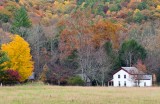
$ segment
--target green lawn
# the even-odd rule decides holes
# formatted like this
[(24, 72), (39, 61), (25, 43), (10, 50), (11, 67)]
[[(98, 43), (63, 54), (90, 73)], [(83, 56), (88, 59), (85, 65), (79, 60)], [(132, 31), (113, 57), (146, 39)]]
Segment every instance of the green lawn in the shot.
[(57, 86), (37, 85), (24, 85), (22, 86), (4, 87), (0, 87), (0, 104), (160, 104), (160, 88), (156, 87), (150, 88), (121, 88), (101, 87), (61, 87)]

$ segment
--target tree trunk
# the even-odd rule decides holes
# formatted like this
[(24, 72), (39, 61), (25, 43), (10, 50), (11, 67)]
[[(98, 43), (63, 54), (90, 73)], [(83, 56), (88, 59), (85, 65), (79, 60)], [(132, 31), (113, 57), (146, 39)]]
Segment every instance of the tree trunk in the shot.
[(96, 79), (96, 84), (98, 87), (98, 83)]
[(131, 68), (132, 64), (132, 55), (130, 51), (129, 53), (129, 65)]
[(60, 80), (58, 80), (58, 84), (60, 87)]

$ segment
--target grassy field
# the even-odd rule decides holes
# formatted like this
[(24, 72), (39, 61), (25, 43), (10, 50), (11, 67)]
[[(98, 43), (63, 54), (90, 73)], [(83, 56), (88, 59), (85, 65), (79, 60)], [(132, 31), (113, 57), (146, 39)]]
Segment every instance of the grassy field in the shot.
[(160, 88), (156, 87), (150, 88), (121, 88), (101, 87), (61, 87), (57, 86), (37, 85), (24, 85), (22, 86), (4, 87), (0, 87), (0, 104), (160, 104)]

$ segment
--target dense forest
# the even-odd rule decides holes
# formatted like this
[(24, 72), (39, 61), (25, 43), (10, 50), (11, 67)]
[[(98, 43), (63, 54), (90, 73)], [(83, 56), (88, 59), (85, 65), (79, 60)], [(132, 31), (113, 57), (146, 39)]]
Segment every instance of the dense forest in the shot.
[[(19, 72), (20, 76), (17, 75), (21, 82), (26, 80), (29, 75), (31, 75), (32, 69), (35, 73), (37, 80), (41, 80), (48, 83), (63, 85), (69, 84), (74, 85), (75, 83), (82, 84), (87, 82), (85, 80), (83, 83), (77, 75), (81, 74), (83, 77), (87, 76), (93, 83), (91, 84), (104, 85), (107, 81), (111, 79), (113, 73), (121, 67), (124, 66), (134, 66), (146, 72), (154, 74), (156, 82), (160, 82), (160, 43), (159, 45), (160, 37), (160, 0), (0, 0), (0, 46), (1, 44), (0, 61), (0, 70), (7, 66), (9, 73), (17, 73), (10, 70), (15, 69)], [(16, 59), (12, 57), (16, 55)], [(28, 51), (23, 53), (24, 50)], [(3, 58), (8, 57), (10, 58)]]

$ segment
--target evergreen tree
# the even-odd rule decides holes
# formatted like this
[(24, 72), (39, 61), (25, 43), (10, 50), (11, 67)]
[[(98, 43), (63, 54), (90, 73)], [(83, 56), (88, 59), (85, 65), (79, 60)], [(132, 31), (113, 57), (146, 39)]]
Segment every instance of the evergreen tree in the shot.
[(133, 40), (129, 40), (127, 41), (126, 41), (123, 43), (119, 52), (119, 57), (121, 61), (122, 65), (126, 66), (130, 66), (130, 67), (135, 64), (138, 60), (139, 59), (144, 60), (146, 58), (147, 54), (147, 53), (144, 47), (142, 47), (139, 43), (138, 45), (137, 41)]
[[(19, 34), (23, 37), (25, 37), (21, 35), (24, 34), (22, 35), (26, 34), (21, 32), (23, 31), (19, 31), (22, 30), (19, 28), (28, 28), (32, 26), (30, 25), (32, 25), (27, 13), (26, 9), (23, 7), (22, 7), (16, 11), (13, 22), (11, 30), (11, 32), (15, 34)], [(24, 30), (23, 32), (25, 32)]]

